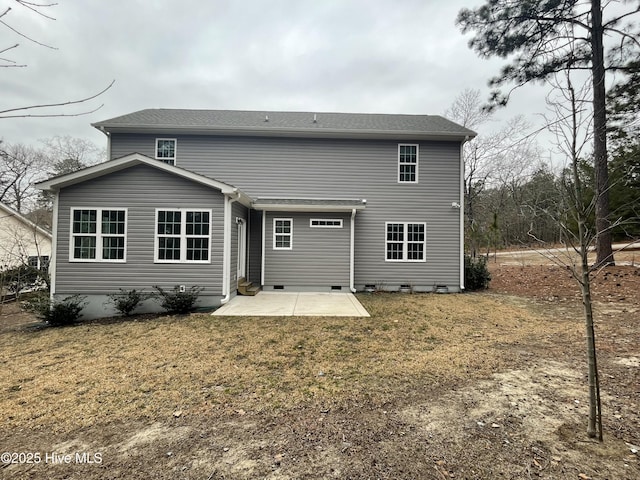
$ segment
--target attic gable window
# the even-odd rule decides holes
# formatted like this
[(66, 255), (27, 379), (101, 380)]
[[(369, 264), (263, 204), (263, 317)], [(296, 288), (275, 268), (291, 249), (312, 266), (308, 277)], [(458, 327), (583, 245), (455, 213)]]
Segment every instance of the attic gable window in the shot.
[(156, 156), (155, 158), (164, 162), (171, 165), (175, 165), (176, 157), (176, 153), (177, 139), (160, 138), (156, 138)]
[(419, 146), (416, 144), (398, 144), (398, 183), (418, 183), (418, 150)]

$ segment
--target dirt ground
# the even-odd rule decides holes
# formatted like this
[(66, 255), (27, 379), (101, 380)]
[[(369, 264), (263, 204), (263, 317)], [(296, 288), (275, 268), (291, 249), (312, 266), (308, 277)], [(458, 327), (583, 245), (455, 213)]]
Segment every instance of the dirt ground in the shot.
[[(189, 375), (198, 390), (206, 388), (207, 403), (175, 404), (149, 412), (135, 402), (118, 404), (129, 389), (145, 391), (144, 378), (129, 379), (136, 366), (125, 350), (146, 324), (144, 319), (122, 332), (110, 329), (110, 324), (70, 328), (48, 338), (54, 351), (77, 329), (105, 328), (104, 338), (113, 342), (110, 358), (113, 370), (104, 374), (113, 382), (91, 411), (77, 409), (77, 387), (70, 396), (62, 393), (62, 381), (50, 380), (43, 394), (60, 402), (38, 418), (38, 409), (24, 405), (27, 416), (20, 413), (20, 402), (39, 401), (18, 396), (25, 374), (17, 362), (0, 351), (0, 368), (9, 379), (0, 383), (0, 393), (14, 403), (2, 412), (0, 452), (39, 452), (41, 461), (21, 464), (0, 463), (1, 479), (255, 479), (529, 479), (640, 479), (640, 269), (632, 266), (607, 268), (595, 280), (596, 318), (604, 417), (604, 444), (586, 438), (587, 399), (586, 364), (578, 291), (565, 269), (547, 265), (502, 265), (500, 260), (490, 265), (494, 281), (487, 293), (458, 295), (362, 295), (360, 299), (373, 317), (356, 325), (327, 321), (315, 342), (293, 323), (289, 325), (290, 339), (279, 334), (278, 341), (297, 351), (295, 358), (265, 366), (269, 355), (251, 359), (250, 349), (242, 349), (253, 335), (249, 319), (234, 335), (232, 362), (239, 382), (252, 371), (250, 390), (217, 391), (223, 386), (202, 384), (205, 361), (187, 371), (174, 366), (177, 375)], [(0, 324), (0, 342), (9, 350), (15, 340), (31, 350), (33, 319), (5, 306)], [(41, 364), (47, 375), (55, 375), (44, 350), (25, 352), (25, 359)], [(185, 327), (163, 320), (162, 326), (178, 341)], [(211, 330), (226, 351), (230, 349), (228, 330)], [(73, 367), (60, 358), (60, 374), (74, 379)], [(341, 351), (323, 351), (339, 331)], [(280, 321), (264, 322), (265, 334), (281, 331)], [(82, 357), (108, 370), (95, 351)], [(150, 332), (148, 356), (161, 355)], [(294, 380), (308, 370), (313, 370), (311, 384)], [(207, 319), (197, 317), (187, 327), (196, 332)], [(193, 351), (202, 354), (201, 339), (193, 338)], [(439, 318), (420, 316), (431, 308)], [(193, 392), (177, 391), (176, 396), (187, 398)], [(269, 340), (261, 344), (263, 350), (274, 344)], [(77, 350), (94, 347), (75, 344)]]

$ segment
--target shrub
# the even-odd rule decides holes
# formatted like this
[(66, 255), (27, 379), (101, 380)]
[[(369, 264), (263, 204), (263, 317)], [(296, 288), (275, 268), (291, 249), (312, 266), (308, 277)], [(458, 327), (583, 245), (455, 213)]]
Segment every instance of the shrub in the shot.
[(473, 258), (469, 255), (465, 255), (465, 289), (469, 291), (480, 290), (488, 288), (491, 276), (488, 270), (486, 258), (484, 257), (479, 257)]
[(81, 312), (86, 304), (84, 300), (86, 297), (75, 295), (67, 297), (60, 301), (51, 300), (49, 296), (43, 295), (39, 295), (22, 304), (24, 309), (33, 313), (39, 318), (43, 320), (52, 326), (59, 326), (72, 324), (80, 318)]
[(27, 265), (22, 265), (2, 272), (3, 278), (3, 284), (7, 289), (9, 291), (17, 294), (30, 287), (34, 287), (43, 280), (41, 278), (42, 272), (35, 268)]
[(120, 288), (118, 293), (108, 295), (110, 302), (119, 313), (125, 316), (130, 316), (133, 311), (144, 301), (155, 296), (154, 294), (145, 292), (141, 290), (131, 289), (133, 290), (128, 290)]
[(175, 285), (172, 290), (169, 291), (157, 286), (152, 287), (159, 292), (158, 293), (161, 298), (161, 305), (168, 313), (187, 313), (193, 310), (198, 297), (203, 288), (199, 286), (192, 286), (181, 293), (179, 285)]

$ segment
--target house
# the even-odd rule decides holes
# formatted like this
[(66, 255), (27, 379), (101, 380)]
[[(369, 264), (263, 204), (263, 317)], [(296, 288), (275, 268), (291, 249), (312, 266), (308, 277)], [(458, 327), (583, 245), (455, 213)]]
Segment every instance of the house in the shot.
[(463, 290), (463, 176), (462, 145), (476, 133), (438, 116), (331, 113), (148, 109), (92, 124), (107, 136), (109, 161), (39, 183), (39, 188), (55, 193), (53, 295), (59, 297), (80, 293), (90, 301), (86, 316), (102, 315), (105, 296), (121, 289), (202, 285), (201, 306), (213, 306), (225, 303), (249, 282), (266, 290), (305, 291), (352, 291), (370, 289), (398, 290), (401, 286), (423, 292), (438, 290), (457, 292)]
[(48, 267), (51, 254), (52, 235), (48, 232), (5, 204), (0, 202), (0, 271), (6, 270), (23, 265), (28, 265), (46, 271)]

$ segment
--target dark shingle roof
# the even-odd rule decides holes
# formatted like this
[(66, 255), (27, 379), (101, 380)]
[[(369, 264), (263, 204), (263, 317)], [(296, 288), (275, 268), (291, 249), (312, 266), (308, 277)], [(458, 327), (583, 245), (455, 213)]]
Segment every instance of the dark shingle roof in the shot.
[(353, 113), (291, 112), (257, 111), (207, 110), (166, 109), (146, 109), (92, 124), (95, 128), (112, 132), (155, 132), (212, 133), (274, 135), (292, 134), (298, 136), (365, 137), (403, 137), (459, 139), (476, 136), (474, 132), (437, 115), (373, 114)]

